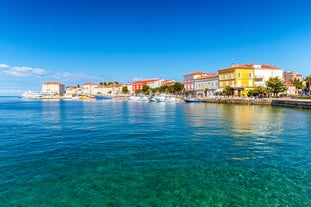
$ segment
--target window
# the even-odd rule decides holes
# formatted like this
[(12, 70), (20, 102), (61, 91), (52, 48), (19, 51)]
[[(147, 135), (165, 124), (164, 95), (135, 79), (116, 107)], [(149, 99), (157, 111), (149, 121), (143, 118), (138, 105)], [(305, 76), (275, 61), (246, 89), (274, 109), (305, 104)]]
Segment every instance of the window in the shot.
[(249, 86), (253, 86), (252, 80), (249, 80)]
[(249, 78), (252, 78), (252, 73), (249, 73)]
[(241, 73), (238, 73), (238, 78), (241, 78)]
[(228, 77), (228, 74), (225, 74), (225, 78), (227, 81)]
[(232, 72), (231, 77), (232, 78), (234, 78), (234, 72)]

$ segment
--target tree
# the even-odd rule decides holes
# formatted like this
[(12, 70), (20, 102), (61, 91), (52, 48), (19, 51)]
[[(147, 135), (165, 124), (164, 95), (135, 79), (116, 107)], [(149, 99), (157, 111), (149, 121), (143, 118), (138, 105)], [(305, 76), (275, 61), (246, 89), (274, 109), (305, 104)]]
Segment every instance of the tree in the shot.
[(282, 81), (279, 77), (271, 77), (271, 79), (270, 77), (266, 83), (267, 89), (267, 90), (273, 94), (275, 96), (279, 95), (278, 94), (283, 92), (287, 90), (287, 87), (285, 87), (283, 82)]
[(226, 91), (226, 95), (233, 95), (234, 89), (229, 86), (226, 86), (225, 91)]
[(123, 94), (127, 94), (128, 92), (128, 87), (127, 86), (123, 86), (122, 88), (122, 92)]
[(105, 82), (100, 82), (100, 86), (101, 85), (107, 86), (107, 83)]
[(266, 93), (266, 89), (260, 86), (257, 87), (248, 91), (248, 96), (258, 96), (258, 95)]
[(303, 87), (303, 82), (301, 81), (298, 80), (300, 79), (295, 78), (292, 83), (293, 83), (293, 86), (294, 84), (297, 89), (302, 89)]
[(176, 82), (173, 84), (174, 92), (180, 92), (184, 91), (184, 84), (182, 83)]
[(142, 91), (145, 95), (149, 95), (149, 91), (150, 87), (148, 85), (144, 85), (146, 86), (143, 86)]

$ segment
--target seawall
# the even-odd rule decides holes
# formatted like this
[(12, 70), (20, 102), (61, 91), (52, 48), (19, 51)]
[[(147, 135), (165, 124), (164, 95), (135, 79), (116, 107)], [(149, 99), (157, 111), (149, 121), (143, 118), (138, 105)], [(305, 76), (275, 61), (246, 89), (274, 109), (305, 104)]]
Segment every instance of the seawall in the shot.
[(267, 98), (254, 99), (252, 98), (206, 98), (205, 97), (204, 102), (209, 103), (215, 103), (232, 104), (238, 104), (255, 105), (271, 105), (271, 99)]
[(232, 104), (237, 104), (256, 105), (270, 105), (275, 106), (288, 107), (304, 109), (311, 109), (311, 100), (291, 99), (282, 98), (284, 99), (261, 98), (257, 99), (249, 98), (203, 98), (204, 102), (209, 103), (213, 103)]
[(287, 99), (285, 100), (274, 100), (276, 99), (272, 100), (271, 105), (274, 106), (279, 106), (288, 107), (304, 109), (311, 109), (311, 100), (296, 100), (298, 99), (292, 100)]

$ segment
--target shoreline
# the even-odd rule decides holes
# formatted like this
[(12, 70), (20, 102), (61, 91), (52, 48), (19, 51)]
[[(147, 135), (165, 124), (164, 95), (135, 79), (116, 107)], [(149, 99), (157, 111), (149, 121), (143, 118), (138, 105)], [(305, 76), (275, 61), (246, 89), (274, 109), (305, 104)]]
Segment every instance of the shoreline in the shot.
[(234, 98), (203, 98), (204, 103), (213, 103), (230, 104), (234, 104), (255, 105), (267, 105), (276, 106), (287, 107), (303, 109), (311, 109), (311, 100), (309, 99), (303, 99), (283, 98)]

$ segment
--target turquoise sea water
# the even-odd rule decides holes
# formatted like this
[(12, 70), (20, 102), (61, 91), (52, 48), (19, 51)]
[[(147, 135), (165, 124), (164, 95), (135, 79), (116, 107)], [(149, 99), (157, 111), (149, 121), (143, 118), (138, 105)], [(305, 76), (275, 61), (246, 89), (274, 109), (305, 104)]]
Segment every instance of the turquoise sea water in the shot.
[(145, 103), (102, 101), (93, 102), (73, 101), (25, 101), (12, 97), (1, 97), (0, 105), (0, 206), (150, 206), (311, 206), (311, 111), (267, 106), (207, 104), (163, 103)]

